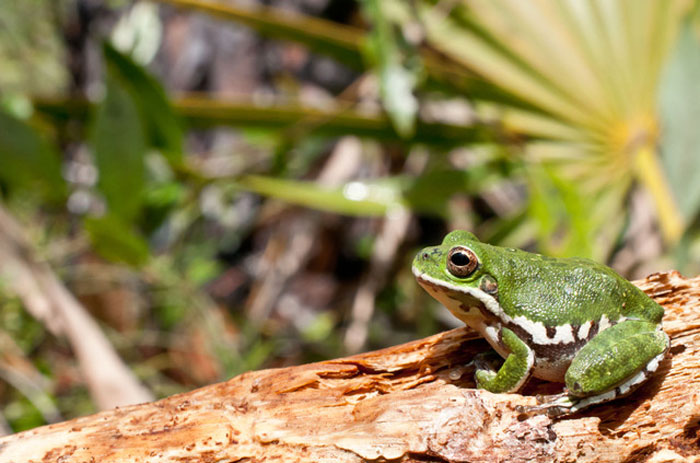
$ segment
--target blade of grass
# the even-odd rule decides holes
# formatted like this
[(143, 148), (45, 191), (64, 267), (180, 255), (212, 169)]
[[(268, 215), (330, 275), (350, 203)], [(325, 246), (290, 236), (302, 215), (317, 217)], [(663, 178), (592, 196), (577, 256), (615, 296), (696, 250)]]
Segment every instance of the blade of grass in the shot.
[(235, 181), (236, 185), (242, 189), (254, 192), (261, 195), (271, 197), (294, 204), (320, 210), (349, 215), (364, 216), (381, 216), (393, 207), (401, 205), (400, 197), (395, 197), (393, 190), (385, 188), (371, 188), (365, 183), (350, 183), (341, 188), (330, 188), (321, 186), (313, 182), (307, 182), (252, 175), (247, 175)]
[(647, 189), (653, 198), (661, 229), (665, 238), (668, 243), (677, 243), (684, 231), (684, 221), (672, 194), (670, 187), (663, 174), (663, 168), (654, 149), (647, 144), (641, 147), (637, 152), (635, 156), (635, 164), (636, 174)]
[[(411, 143), (419, 143), (445, 147), (515, 139), (523, 141), (528, 139), (516, 133), (509, 133), (496, 126), (481, 124), (464, 126), (417, 121), (415, 134), (410, 138), (404, 140), (397, 134), (388, 118), (382, 115), (374, 116), (364, 115), (351, 110), (331, 111), (323, 111), (291, 105), (284, 106), (262, 107), (246, 103), (227, 102), (203, 98), (182, 98), (173, 102), (172, 106), (178, 115), (192, 128), (210, 128), (223, 126), (260, 128), (275, 130), (299, 130), (327, 136), (337, 136), (349, 134), (381, 140)], [(78, 119), (85, 119), (90, 110), (91, 104), (85, 100), (65, 99), (43, 99), (34, 101), (37, 110), (59, 120)]]
[[(327, 187), (315, 182), (285, 179), (256, 175), (246, 175), (233, 181), (240, 188), (290, 203), (315, 209), (350, 215), (367, 216), (383, 215), (395, 209), (406, 208), (429, 215), (447, 215), (447, 203), (454, 194), (473, 194), (502, 180), (502, 176), (489, 164), (482, 164), (465, 171), (442, 169), (424, 173), (418, 176), (402, 175), (377, 179), (355, 180), (338, 187)], [(197, 172), (191, 170), (185, 173), (198, 176)]]

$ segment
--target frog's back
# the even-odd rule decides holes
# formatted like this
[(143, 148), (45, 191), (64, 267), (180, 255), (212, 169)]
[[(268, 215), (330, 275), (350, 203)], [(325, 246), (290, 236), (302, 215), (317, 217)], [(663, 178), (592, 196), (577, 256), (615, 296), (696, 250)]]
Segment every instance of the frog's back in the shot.
[(591, 260), (582, 258), (555, 258), (509, 248), (499, 248), (500, 264), (492, 265), (499, 287), (499, 294), (504, 294), (498, 302), (512, 318), (522, 316), (534, 322), (542, 322), (545, 326), (580, 325), (605, 318), (613, 322), (623, 317), (640, 319), (658, 322), (663, 315), (663, 309), (640, 290), (606, 266)]

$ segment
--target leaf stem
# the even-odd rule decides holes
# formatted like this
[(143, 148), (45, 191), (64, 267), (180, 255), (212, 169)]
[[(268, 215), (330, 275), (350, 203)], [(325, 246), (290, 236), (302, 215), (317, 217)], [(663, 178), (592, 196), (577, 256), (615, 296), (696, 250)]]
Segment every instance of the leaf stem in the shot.
[(661, 231), (665, 241), (672, 244), (677, 242), (683, 233), (684, 227), (684, 221), (666, 178), (661, 164), (658, 158), (656, 151), (650, 144), (646, 143), (639, 148), (635, 155), (635, 169), (637, 177), (651, 195), (654, 202)]

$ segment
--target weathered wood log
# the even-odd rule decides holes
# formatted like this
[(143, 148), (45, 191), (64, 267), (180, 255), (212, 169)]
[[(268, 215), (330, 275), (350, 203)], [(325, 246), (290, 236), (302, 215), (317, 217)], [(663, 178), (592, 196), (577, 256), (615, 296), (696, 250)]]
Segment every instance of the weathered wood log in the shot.
[(465, 327), (403, 345), (346, 358), (288, 368), (248, 372), (231, 380), (151, 403), (121, 408), (0, 438), (0, 462), (162, 462), (166, 461), (223, 462), (299, 461), (304, 462), (410, 461), (429, 462), (559, 461), (564, 462), (700, 461), (700, 277), (688, 280), (673, 272), (653, 275), (636, 283), (666, 308), (664, 327), (672, 339), (672, 350), (652, 379), (629, 397), (588, 409), (571, 417), (551, 420), (545, 415), (525, 416), (517, 413), (517, 405), (534, 405), (536, 393), (555, 393), (563, 386), (533, 380), (522, 394), (494, 394), (474, 389), (472, 368), (463, 366), (477, 353), (488, 346)]

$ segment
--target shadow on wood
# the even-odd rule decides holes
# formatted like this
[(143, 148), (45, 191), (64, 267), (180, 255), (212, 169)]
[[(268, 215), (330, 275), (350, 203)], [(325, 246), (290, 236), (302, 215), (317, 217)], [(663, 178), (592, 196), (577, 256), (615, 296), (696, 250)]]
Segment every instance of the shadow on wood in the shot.
[(465, 327), (383, 350), (312, 364), (246, 373), (227, 381), (155, 402), (112, 410), (62, 423), (46, 426), (0, 439), (0, 462), (60, 462), (266, 461), (351, 462), (378, 460), (434, 462), (553, 461), (697, 461), (700, 453), (700, 278), (685, 279), (675, 272), (654, 275), (635, 283), (666, 308), (664, 327), (672, 339), (671, 353), (651, 380), (629, 397), (588, 409), (583, 413), (554, 421), (543, 415), (520, 417), (514, 407), (535, 404), (534, 394), (555, 392), (563, 386), (533, 380), (522, 394), (493, 394), (474, 388), (472, 368), (464, 367), (476, 352), (489, 348), (486, 343)]

